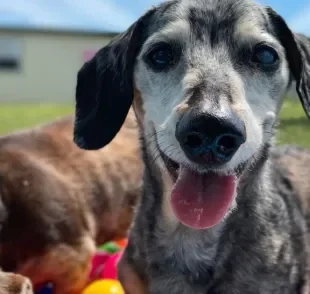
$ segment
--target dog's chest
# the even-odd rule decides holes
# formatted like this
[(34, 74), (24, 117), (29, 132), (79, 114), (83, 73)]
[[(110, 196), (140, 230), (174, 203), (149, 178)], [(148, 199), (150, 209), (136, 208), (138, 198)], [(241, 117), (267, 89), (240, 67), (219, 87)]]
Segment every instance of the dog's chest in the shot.
[(176, 293), (180, 294), (196, 293), (205, 293), (206, 286), (212, 277), (212, 270), (215, 260), (217, 249), (217, 244), (219, 231), (218, 228), (206, 231), (194, 231), (183, 227), (172, 234), (168, 234), (167, 231), (157, 231), (157, 238), (158, 242), (156, 245), (157, 248), (152, 250), (152, 260), (154, 261), (152, 265), (153, 277), (151, 285), (151, 293)]

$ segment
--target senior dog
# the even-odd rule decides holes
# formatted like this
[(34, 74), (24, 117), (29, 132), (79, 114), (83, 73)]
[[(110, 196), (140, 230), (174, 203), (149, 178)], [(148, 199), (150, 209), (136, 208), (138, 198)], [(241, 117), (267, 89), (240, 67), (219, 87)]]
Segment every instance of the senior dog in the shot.
[[(119, 276), (127, 294), (140, 294), (145, 293), (194, 294), (278, 294), (307, 293), (309, 266), (307, 224), (295, 192), (282, 183), (279, 172), (270, 157), (274, 128), (284, 97), (292, 81), (296, 81), (297, 91), (306, 113), (310, 116), (310, 48), (308, 39), (291, 31), (283, 19), (273, 10), (249, 0), (172, 0), (155, 7), (147, 12), (125, 32), (99, 51), (93, 59), (85, 64), (79, 72), (76, 93), (76, 114), (74, 140), (79, 147), (85, 149), (98, 149), (109, 143), (119, 131), (132, 103), (139, 122), (145, 168), (142, 199), (130, 234), (128, 246), (119, 264)], [(109, 130), (101, 131), (109, 124)]]

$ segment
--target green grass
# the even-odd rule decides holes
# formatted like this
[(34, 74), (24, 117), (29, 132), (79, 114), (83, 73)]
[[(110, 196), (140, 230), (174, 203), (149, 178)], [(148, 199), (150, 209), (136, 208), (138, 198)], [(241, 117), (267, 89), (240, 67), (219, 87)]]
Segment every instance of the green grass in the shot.
[[(6, 104), (0, 104), (0, 134), (6, 134), (15, 130), (30, 127), (45, 122), (47, 122), (61, 116), (73, 113), (74, 109), (72, 104), (13, 104), (4, 103)], [(288, 99), (284, 104), (281, 114), (280, 126), (278, 127), (279, 131), (277, 137), (277, 142), (280, 144), (296, 144), (310, 148), (310, 122), (307, 118), (298, 100), (294, 100)]]
[(25, 104), (15, 103), (0, 103), (0, 135), (6, 134), (15, 130), (29, 127), (34, 126), (41, 123), (47, 122), (61, 116), (71, 114), (74, 110), (73, 105), (69, 104), (48, 104), (44, 103), (40, 104), (29, 103)]
[(280, 123), (278, 128), (279, 132), (277, 134), (277, 144), (295, 144), (309, 148), (310, 148), (310, 121), (307, 117), (301, 105), (297, 99), (295, 100), (287, 99), (284, 104), (282, 109)]

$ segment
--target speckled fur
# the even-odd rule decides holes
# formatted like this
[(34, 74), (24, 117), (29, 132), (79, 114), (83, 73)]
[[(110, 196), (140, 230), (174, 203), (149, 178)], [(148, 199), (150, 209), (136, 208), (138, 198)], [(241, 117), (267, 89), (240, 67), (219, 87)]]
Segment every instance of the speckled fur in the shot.
[(301, 210), (307, 223), (307, 235), (310, 243), (310, 181), (308, 180), (309, 176), (310, 166), (310, 151), (309, 149), (294, 145), (285, 145), (273, 148), (271, 155), (272, 160), (276, 165), (280, 174), (281, 174), (283, 185), (290, 185), (295, 191), (299, 201)]
[[(307, 293), (309, 259), (306, 221), (294, 188), (284, 180), (281, 170), (270, 158), (275, 123), (285, 94), (292, 80), (296, 80), (298, 94), (306, 112), (310, 116), (310, 73), (309, 42), (305, 37), (292, 34), (282, 18), (269, 8), (263, 7), (249, 0), (176, 0), (167, 2), (150, 10), (124, 33), (100, 50), (92, 60), (84, 65), (77, 75), (75, 141), (83, 149), (97, 149), (108, 143), (118, 131), (129, 108), (133, 102), (140, 127), (143, 158), (145, 165), (143, 193), (131, 231), (128, 246), (119, 264), (120, 277), (127, 294), (242, 294), (296, 294)], [(180, 165), (188, 167), (199, 172), (204, 172), (186, 157), (175, 137), (175, 130), (181, 114), (195, 107), (208, 113), (233, 111), (244, 121), (247, 132), (247, 139), (229, 162), (215, 171), (222, 174), (238, 173), (238, 186), (235, 201), (226, 217), (213, 228), (199, 231), (185, 227), (176, 219), (169, 205), (169, 199), (174, 180), (158, 150)], [(160, 72), (151, 69), (144, 60), (153, 44), (164, 40), (182, 48), (179, 59), (171, 68)], [(280, 64), (276, 71), (266, 73), (252, 66), (246, 49), (261, 41), (272, 43), (280, 57)], [(110, 123), (110, 130), (98, 136), (98, 128)]]
[[(300, 208), (300, 204), (296, 200), (297, 196), (291, 186), (284, 181), (282, 175), (272, 163), (265, 160), (266, 153), (262, 153), (260, 158), (248, 171), (239, 188), (237, 201), (239, 206), (229, 217), (221, 228), (202, 233), (182, 227), (172, 233), (162, 229), (160, 215), (160, 206), (162, 197), (160, 173), (152, 164), (151, 160), (144, 157), (148, 171), (144, 176), (145, 186), (140, 210), (144, 210), (136, 218), (124, 259), (132, 265), (142, 280), (149, 281), (150, 288), (148, 293), (169, 293), (173, 294), (182, 293), (237, 293), (279, 293), (284, 294), (301, 293), (308, 274), (307, 230), (306, 223)], [(268, 153), (268, 146), (264, 151)]]

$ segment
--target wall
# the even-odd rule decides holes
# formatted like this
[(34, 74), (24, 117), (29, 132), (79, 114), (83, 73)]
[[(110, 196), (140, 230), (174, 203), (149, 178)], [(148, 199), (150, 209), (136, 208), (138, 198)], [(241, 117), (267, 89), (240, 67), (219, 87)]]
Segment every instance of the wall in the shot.
[(4, 37), (13, 37), (17, 39), (20, 44), (21, 50), (21, 62), (20, 69), (16, 71), (12, 70), (0, 70), (0, 101), (14, 101), (33, 102), (37, 101), (56, 102), (73, 102), (74, 98), (77, 72), (83, 63), (83, 54), (85, 50), (97, 50), (107, 44), (111, 38), (107, 36), (56, 33), (48, 32), (24, 32), (0, 31), (0, 39)]

